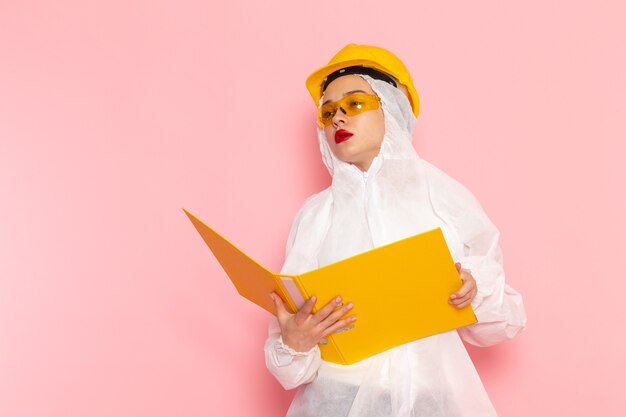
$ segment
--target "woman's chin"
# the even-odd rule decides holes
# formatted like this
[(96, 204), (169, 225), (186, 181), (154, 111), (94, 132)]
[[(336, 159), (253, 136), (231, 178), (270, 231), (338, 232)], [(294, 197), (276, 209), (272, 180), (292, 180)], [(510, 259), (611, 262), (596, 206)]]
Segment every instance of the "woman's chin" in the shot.
[(355, 159), (350, 157), (350, 155), (340, 154), (335, 154), (335, 156), (341, 161), (350, 164), (355, 164), (356, 160)]

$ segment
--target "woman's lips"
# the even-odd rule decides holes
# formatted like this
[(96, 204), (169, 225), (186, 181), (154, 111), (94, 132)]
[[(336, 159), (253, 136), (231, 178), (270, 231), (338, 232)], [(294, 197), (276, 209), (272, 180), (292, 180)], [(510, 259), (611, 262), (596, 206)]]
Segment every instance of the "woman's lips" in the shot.
[(337, 144), (348, 140), (353, 134), (350, 132), (346, 130), (342, 129), (336, 131), (335, 136), (335, 141)]

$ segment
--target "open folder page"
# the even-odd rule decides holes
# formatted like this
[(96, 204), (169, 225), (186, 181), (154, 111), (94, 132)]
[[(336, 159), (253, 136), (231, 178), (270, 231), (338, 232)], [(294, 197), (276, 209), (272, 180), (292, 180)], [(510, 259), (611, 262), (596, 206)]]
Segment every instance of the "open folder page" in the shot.
[(241, 295), (270, 312), (277, 314), (268, 293), (274, 291), (281, 296), (294, 313), (308, 297), (315, 295), (318, 299), (314, 312), (336, 296), (341, 295), (344, 301), (353, 303), (354, 307), (350, 313), (358, 316), (353, 329), (327, 336), (328, 343), (319, 345), (324, 360), (341, 364), (350, 364), (372, 355), (407, 342), (474, 323), (476, 318), (470, 305), (460, 310), (448, 303), (449, 295), (460, 288), (462, 284), (442, 233), (438, 228), (377, 248), (306, 273), (295, 275), (281, 275), (268, 270), (243, 252), (192, 214), (184, 210)]

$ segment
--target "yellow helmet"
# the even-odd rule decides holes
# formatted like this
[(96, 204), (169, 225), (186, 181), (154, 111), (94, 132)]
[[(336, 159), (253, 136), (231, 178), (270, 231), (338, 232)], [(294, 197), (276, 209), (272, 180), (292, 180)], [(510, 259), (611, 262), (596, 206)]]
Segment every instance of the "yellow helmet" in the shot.
[(365, 45), (349, 44), (343, 48), (332, 58), (328, 64), (320, 68), (311, 74), (306, 81), (306, 86), (314, 101), (316, 106), (319, 104), (319, 100), (323, 92), (322, 90), (328, 76), (336, 71), (346, 67), (359, 66), (369, 67), (390, 75), (395, 78), (398, 82), (406, 87), (414, 115), (417, 117), (419, 112), (419, 98), (411, 77), (407, 69), (400, 59), (389, 51), (379, 47)]

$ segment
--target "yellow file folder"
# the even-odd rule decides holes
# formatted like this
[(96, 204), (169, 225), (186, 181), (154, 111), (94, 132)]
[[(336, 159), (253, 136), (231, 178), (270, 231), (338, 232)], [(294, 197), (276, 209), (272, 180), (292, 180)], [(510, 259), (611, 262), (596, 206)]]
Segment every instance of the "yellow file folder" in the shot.
[(462, 284), (440, 228), (434, 229), (357, 255), (303, 274), (293, 275), (276, 274), (259, 264), (188, 211), (183, 209), (219, 262), (241, 295), (275, 315), (276, 311), (269, 294), (273, 291), (280, 295), (294, 313), (311, 295), (317, 297), (314, 313), (337, 295), (341, 295), (344, 302), (352, 302), (354, 306), (350, 313), (358, 316), (353, 329), (328, 336), (325, 344), (319, 344), (323, 360), (345, 365), (354, 363), (377, 353), (414, 340), (471, 324), (477, 321), (471, 306), (458, 309), (448, 303), (449, 295), (459, 289)]

